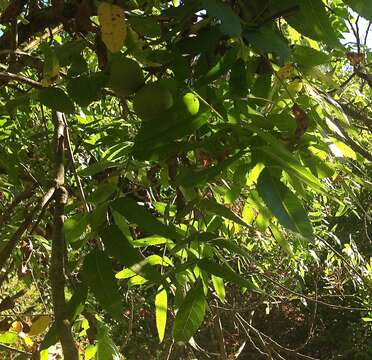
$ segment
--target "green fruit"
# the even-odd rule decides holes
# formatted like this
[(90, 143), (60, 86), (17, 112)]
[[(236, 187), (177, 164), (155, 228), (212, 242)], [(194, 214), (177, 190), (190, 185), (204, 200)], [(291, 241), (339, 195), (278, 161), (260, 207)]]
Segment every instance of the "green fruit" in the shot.
[(114, 56), (110, 65), (110, 74), (109, 78), (108, 85), (117, 95), (126, 97), (134, 93), (142, 86), (144, 82), (144, 78), (142, 70), (136, 61), (128, 58), (121, 54), (117, 54), (119, 55)]
[(192, 93), (187, 93), (183, 96), (182, 101), (184, 106), (187, 111), (190, 115), (194, 115), (198, 113), (200, 104), (198, 98)]
[(137, 92), (135, 96), (133, 101), (133, 105), (134, 109), (138, 116), (145, 120), (150, 120), (160, 115), (167, 110), (173, 106), (173, 97), (170, 91), (163, 85), (157, 82), (153, 83), (147, 84)]

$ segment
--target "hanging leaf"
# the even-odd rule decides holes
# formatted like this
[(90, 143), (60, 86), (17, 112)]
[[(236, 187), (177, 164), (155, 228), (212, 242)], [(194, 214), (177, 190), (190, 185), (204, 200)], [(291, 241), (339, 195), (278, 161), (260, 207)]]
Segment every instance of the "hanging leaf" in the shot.
[(248, 93), (248, 73), (247, 68), (245, 63), (241, 58), (232, 66), (231, 70), (229, 82), (230, 91), (230, 95), (242, 98), (246, 97)]
[(221, 25), (220, 26), (221, 32), (229, 36), (233, 37), (240, 36), (242, 29), (238, 15), (234, 13), (231, 7), (220, 0), (203, 0), (203, 5), (207, 11), (207, 14), (212, 17), (214, 17), (221, 21)]
[(243, 152), (244, 151), (240, 151), (240, 152), (226, 159), (220, 163), (216, 165), (211, 167), (193, 171), (188, 168), (183, 169), (177, 176), (176, 181), (177, 184), (188, 188), (196, 186), (201, 186), (206, 184), (219, 175), (229, 166), (242, 156)]
[(67, 113), (74, 113), (74, 104), (62, 89), (55, 87), (51, 88), (44, 88), (38, 90), (38, 98), (41, 103), (46, 106), (53, 110), (62, 112)]
[(293, 231), (301, 234), (305, 237), (312, 238), (312, 226), (301, 203), (293, 193), (278, 179), (271, 174), (268, 169), (264, 169), (258, 178), (257, 187), (258, 192), (270, 210), (278, 219), (283, 226)]
[(174, 240), (181, 240), (182, 236), (174, 226), (164, 224), (155, 218), (145, 207), (141, 206), (133, 199), (129, 197), (123, 197), (118, 199), (112, 203), (112, 208), (126, 218), (127, 220), (140, 226), (145, 230), (153, 234), (156, 234)]
[(187, 294), (180, 307), (178, 311), (174, 322), (173, 333), (174, 337), (176, 341), (188, 342), (190, 339), (196, 332), (202, 323), (204, 319), (206, 306), (206, 301), (204, 293), (202, 281), (198, 280), (194, 286)]
[(127, 32), (125, 18), (124, 9), (117, 5), (106, 2), (101, 2), (98, 6), (97, 12), (101, 28), (101, 34), (102, 40), (110, 51), (114, 53), (119, 52), (122, 48), (124, 44), (126, 37)]
[(98, 322), (97, 325), (98, 325), (97, 344), (96, 356), (95, 359), (98, 360), (118, 360), (122, 359), (121, 355), (119, 350), (109, 335), (109, 332), (106, 326), (102, 322)]
[(155, 304), (156, 324), (160, 343), (163, 341), (164, 337), (167, 318), (167, 292), (164, 288), (160, 287), (157, 292), (155, 298)]
[(104, 75), (100, 73), (88, 75), (82, 75), (76, 78), (70, 80), (67, 85), (67, 91), (69, 95), (76, 103), (82, 107), (86, 107), (90, 105), (94, 101), (98, 99), (105, 81)]
[(283, 36), (280, 35), (280, 33), (269, 26), (265, 26), (258, 28), (250, 28), (244, 31), (244, 38), (250, 43), (257, 49), (266, 52), (274, 53), (280, 57), (283, 62), (289, 55), (289, 51), (288, 44)]
[(167, 285), (165, 280), (158, 271), (148, 264), (143, 255), (128, 241), (120, 230), (116, 225), (111, 225), (101, 231), (101, 236), (106, 248), (110, 255), (119, 260), (121, 264), (127, 267), (131, 267), (134, 272), (156, 283), (161, 283)]
[(203, 259), (197, 264), (200, 268), (208, 273), (221, 278), (225, 280), (246, 288), (253, 290), (257, 290), (257, 287), (250, 281), (239, 275), (234, 271), (230, 268), (228, 266), (219, 264), (209, 259)]
[(223, 304), (225, 301), (225, 289), (223, 279), (219, 277), (212, 274), (211, 277), (213, 286), (219, 299)]
[(229, 49), (223, 57), (210, 69), (207, 72), (196, 84), (195, 87), (200, 87), (204, 85), (209, 84), (213, 81), (217, 79), (231, 69), (235, 62), (239, 51), (239, 47), (234, 47)]
[[(339, 36), (336, 32), (333, 27), (322, 0), (292, 0), (289, 2), (300, 7), (295, 17), (290, 15), (285, 17), (286, 20), (291, 26), (304, 35), (319, 41), (324, 41), (331, 47), (340, 47)], [(285, 6), (283, 5), (279, 3), (279, 6)]]
[(28, 333), (28, 336), (35, 336), (39, 335), (45, 331), (49, 325), (51, 321), (51, 317), (47, 315), (40, 315), (32, 324), (30, 330)]
[(95, 297), (103, 308), (116, 319), (121, 319), (123, 308), (121, 298), (115, 278), (112, 269), (111, 261), (110, 260), (103, 251), (93, 250), (85, 257), (83, 268), (83, 277)]
[(309, 68), (324, 64), (330, 61), (330, 56), (325, 53), (312, 48), (304, 46), (296, 45), (293, 50), (292, 54), (296, 62), (302, 67)]
[(369, 20), (370, 21), (372, 21), (372, 2), (368, 0), (343, 0), (344, 3), (348, 5), (356, 12), (363, 17)]
[(199, 207), (202, 209), (212, 213), (233, 221), (234, 222), (243, 226), (248, 226), (248, 224), (231, 210), (223, 205), (218, 203), (213, 199), (202, 199), (199, 203)]
[(87, 214), (82, 213), (78, 213), (70, 217), (64, 222), (65, 240), (69, 243), (73, 243), (79, 240), (80, 236), (84, 233), (87, 227), (88, 223), (88, 218)]

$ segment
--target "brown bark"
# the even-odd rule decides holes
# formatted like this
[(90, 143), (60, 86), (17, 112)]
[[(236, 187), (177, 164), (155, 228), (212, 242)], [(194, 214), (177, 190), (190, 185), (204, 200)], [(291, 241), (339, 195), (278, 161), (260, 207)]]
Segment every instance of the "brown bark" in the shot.
[(52, 296), (56, 326), (61, 343), (65, 360), (78, 360), (79, 356), (72, 334), (71, 327), (66, 311), (66, 302), (64, 290), (65, 284), (65, 251), (64, 226), (64, 210), (67, 199), (67, 192), (64, 186), (64, 179), (65, 171), (64, 167), (65, 135), (64, 137), (65, 125), (62, 113), (57, 112), (54, 117), (56, 146), (55, 159), (55, 189), (54, 197), (55, 201), (54, 218), (54, 226), (52, 240), (52, 250), (50, 272), (50, 276), (52, 291)]

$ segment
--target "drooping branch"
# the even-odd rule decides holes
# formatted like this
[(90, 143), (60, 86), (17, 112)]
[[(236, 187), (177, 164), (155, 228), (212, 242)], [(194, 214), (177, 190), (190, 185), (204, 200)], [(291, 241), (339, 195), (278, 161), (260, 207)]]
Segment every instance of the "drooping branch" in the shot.
[(65, 257), (64, 220), (64, 209), (67, 202), (67, 191), (64, 187), (64, 181), (65, 171), (64, 167), (65, 135), (65, 125), (62, 112), (56, 112), (53, 117), (55, 128), (55, 177), (54, 181), (55, 185), (54, 200), (55, 198), (54, 220), (54, 224), (52, 240), (52, 249), (50, 271), (50, 279), (51, 283), (53, 304), (55, 317), (55, 321), (58, 333), (62, 346), (64, 357), (67, 360), (78, 360), (78, 352), (72, 335), (71, 326), (66, 313), (66, 302), (64, 290), (65, 284), (65, 265), (64, 261)]

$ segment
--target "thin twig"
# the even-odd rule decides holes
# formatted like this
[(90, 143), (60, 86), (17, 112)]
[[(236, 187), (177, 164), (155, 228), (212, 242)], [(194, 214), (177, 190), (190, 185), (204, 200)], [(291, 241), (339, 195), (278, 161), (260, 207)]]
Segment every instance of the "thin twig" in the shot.
[(69, 133), (69, 129), (66, 116), (63, 113), (63, 118), (65, 126), (66, 143), (67, 149), (68, 150), (72, 165), (73, 173), (78, 187), (80, 199), (84, 205), (86, 212), (89, 212), (90, 210), (88, 203), (87, 203), (85, 194), (82, 185), (79, 175), (78, 175), (75, 161), (74, 156), (72, 149)]
[(32, 353), (17, 349), (3, 344), (0, 344), (0, 350), (5, 350), (7, 351), (16, 353), (24, 355), (28, 357), (32, 357), (33, 355)]

